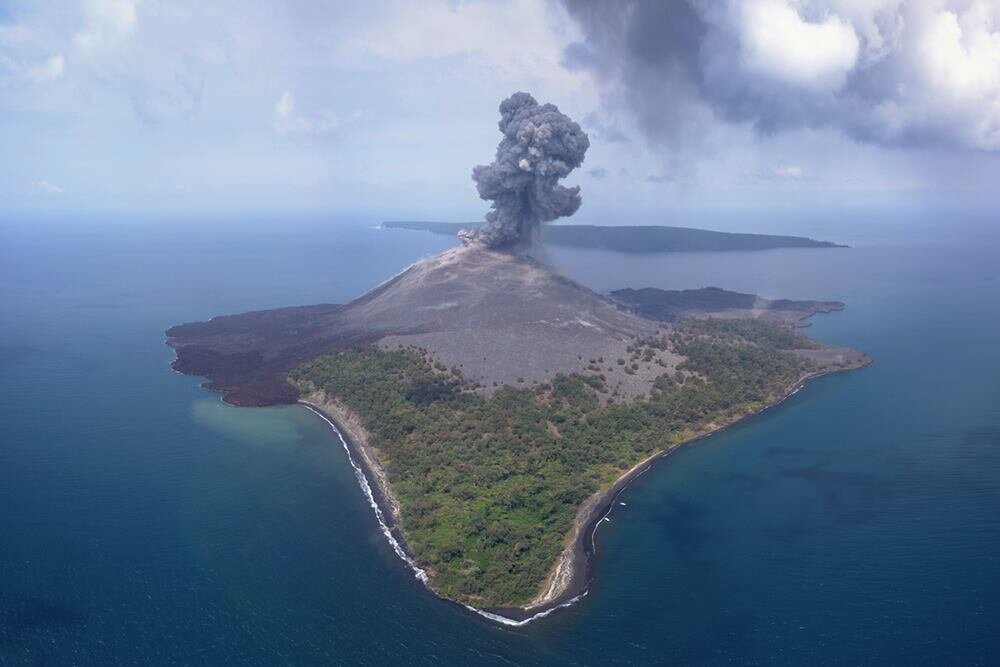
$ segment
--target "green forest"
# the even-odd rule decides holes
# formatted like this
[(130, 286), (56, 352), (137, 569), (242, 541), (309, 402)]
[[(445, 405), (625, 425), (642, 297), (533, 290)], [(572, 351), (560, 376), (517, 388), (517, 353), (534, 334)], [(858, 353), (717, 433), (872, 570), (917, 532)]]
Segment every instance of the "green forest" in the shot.
[(689, 320), (680, 324), (669, 338), (635, 340), (630, 348), (633, 362), (650, 358), (650, 348), (670, 348), (687, 358), (682, 364), (658, 377), (647, 397), (627, 403), (614, 401), (597, 370), (556, 377), (549, 383), (526, 387), (502, 387), (488, 397), (462, 377), (460, 370), (434, 363), (424, 350), (416, 348), (390, 350), (367, 346), (323, 356), (296, 368), (290, 377), (304, 394), (318, 388), (341, 400), (362, 417), (399, 501), (409, 551), (429, 573), (436, 589), (446, 596), (482, 607), (518, 606), (534, 599), (564, 545), (579, 505), (596, 491), (609, 487), (618, 476), (649, 455), (766, 406), (815, 366), (790, 350), (815, 346), (810, 339), (781, 325), (751, 320)]

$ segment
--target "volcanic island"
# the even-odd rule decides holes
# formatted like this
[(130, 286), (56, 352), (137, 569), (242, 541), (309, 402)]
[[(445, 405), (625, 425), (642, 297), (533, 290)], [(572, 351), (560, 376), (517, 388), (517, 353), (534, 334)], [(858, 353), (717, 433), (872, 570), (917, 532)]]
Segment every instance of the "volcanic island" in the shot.
[(623, 288), (604, 296), (554, 271), (533, 252), (541, 224), (577, 211), (580, 191), (557, 183), (582, 162), (590, 141), (580, 127), (551, 104), (540, 105), (527, 93), (517, 93), (500, 105), (502, 138), (495, 161), (472, 172), (481, 197), (494, 202), (483, 227), (461, 233), (462, 245), (416, 263), (351, 302), (257, 311), (171, 327), (166, 341), (176, 350), (175, 371), (206, 377), (205, 387), (222, 392), (225, 402), (246, 407), (300, 402), (324, 417), (339, 434), (372, 497), (377, 516), (394, 547), (433, 592), (503, 623), (522, 623), (570, 603), (585, 593), (593, 575), (594, 534), (623, 488), (657, 458), (781, 402), (814, 376), (859, 368), (871, 362), (860, 350), (823, 345), (799, 331), (810, 315), (843, 309), (841, 302), (773, 300), (712, 288), (677, 291)]

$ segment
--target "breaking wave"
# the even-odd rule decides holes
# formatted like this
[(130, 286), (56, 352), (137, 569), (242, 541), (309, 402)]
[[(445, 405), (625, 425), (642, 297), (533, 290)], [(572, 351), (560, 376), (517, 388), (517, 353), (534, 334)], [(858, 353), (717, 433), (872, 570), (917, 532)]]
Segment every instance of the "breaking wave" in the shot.
[[(346, 440), (336, 425), (319, 410), (307, 402), (299, 401), (301, 405), (321, 418), (333, 431), (340, 441), (358, 482), (374, 512), (381, 531), (398, 557), (414, 572), (415, 577), (431, 590), (427, 573), (407, 554), (387, 523), (383, 512), (375, 498), (372, 488), (362, 468), (358, 465)], [(509, 626), (522, 626), (546, 616), (559, 609), (571, 606), (587, 594), (585, 589), (583, 592), (565, 602), (542, 611), (522, 620), (516, 620), (498, 614), (462, 604), (464, 608), (492, 621)]]
[(317, 409), (306, 403), (302, 402), (301, 404), (326, 422), (338, 437), (347, 455), (354, 472), (355, 476), (376, 516), (381, 531), (398, 557), (402, 559), (413, 571), (416, 578), (426, 585), (429, 581), (426, 571), (418, 566), (414, 560), (407, 554), (393, 534), (385, 519), (384, 513), (375, 499), (374, 493), (364, 472), (354, 459), (351, 450), (342, 434), (333, 422)]

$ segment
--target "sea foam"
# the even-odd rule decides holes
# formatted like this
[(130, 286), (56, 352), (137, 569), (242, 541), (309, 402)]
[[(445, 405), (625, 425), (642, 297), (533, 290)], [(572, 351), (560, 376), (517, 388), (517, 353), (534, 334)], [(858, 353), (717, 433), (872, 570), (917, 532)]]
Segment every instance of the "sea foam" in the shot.
[[(300, 402), (301, 405), (315, 414), (328, 424), (340, 441), (358, 482), (374, 512), (381, 531), (398, 557), (414, 572), (415, 577), (431, 590), (427, 573), (409, 556), (395, 537), (385, 519), (384, 513), (376, 500), (371, 486), (362, 468), (357, 464), (343, 435), (333, 422), (319, 410), (306, 402)], [(564, 602), (522, 620), (517, 620), (470, 606), (462, 604), (464, 608), (492, 621), (509, 626), (522, 626), (546, 616), (559, 609), (571, 606), (587, 594), (586, 589), (582, 593)]]
[(342, 434), (332, 421), (318, 410), (307, 403), (301, 404), (326, 422), (335, 433), (340, 441), (347, 455), (354, 472), (355, 476), (376, 516), (381, 531), (388, 541), (394, 552), (413, 570), (415, 577), (424, 583), (428, 585), (428, 577), (426, 571), (418, 566), (414, 560), (407, 554), (393, 534), (385, 519), (383, 512), (375, 499), (373, 491), (364, 472), (354, 459), (351, 450)]

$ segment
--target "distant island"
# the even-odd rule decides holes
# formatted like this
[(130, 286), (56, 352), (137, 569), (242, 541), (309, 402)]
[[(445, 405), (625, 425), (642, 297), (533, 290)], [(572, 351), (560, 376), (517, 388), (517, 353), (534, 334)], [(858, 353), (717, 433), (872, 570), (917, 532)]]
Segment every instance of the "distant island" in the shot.
[[(594, 249), (604, 249), (627, 253), (726, 251), (752, 251), (782, 248), (843, 248), (848, 246), (794, 236), (723, 232), (671, 226), (600, 226), (599, 225), (542, 225), (540, 232), (542, 241), (550, 245)], [(460, 230), (478, 228), (481, 223), (470, 223), (389, 221), (382, 223), (381, 228), (426, 231), (455, 237)]]
[(362, 470), (385, 531), (399, 552), (433, 591), (501, 622), (522, 622), (572, 601), (586, 590), (592, 576), (593, 532), (612, 507), (614, 496), (655, 458), (780, 402), (810, 377), (864, 366), (870, 361), (861, 351), (822, 345), (792, 327), (810, 314), (843, 308), (840, 302), (770, 300), (715, 288), (677, 291), (623, 289), (603, 297), (525, 256), (473, 245), (454, 249), (415, 264), (348, 304), (295, 307), (227, 316), (170, 328), (167, 342), (176, 349), (175, 370), (208, 377), (207, 387), (224, 392), (225, 401), (242, 406), (302, 402), (336, 426), (358, 469)]
[(642, 316), (663, 321), (678, 321), (685, 318), (705, 317), (746, 318), (780, 322), (799, 327), (809, 326), (808, 318), (817, 313), (827, 313), (842, 310), (846, 305), (838, 301), (795, 300), (783, 299), (770, 300), (756, 295), (730, 291), (715, 287), (707, 287), (698, 289), (670, 290), (651, 288), (634, 289), (628, 288), (611, 291), (611, 295), (614, 299)]

